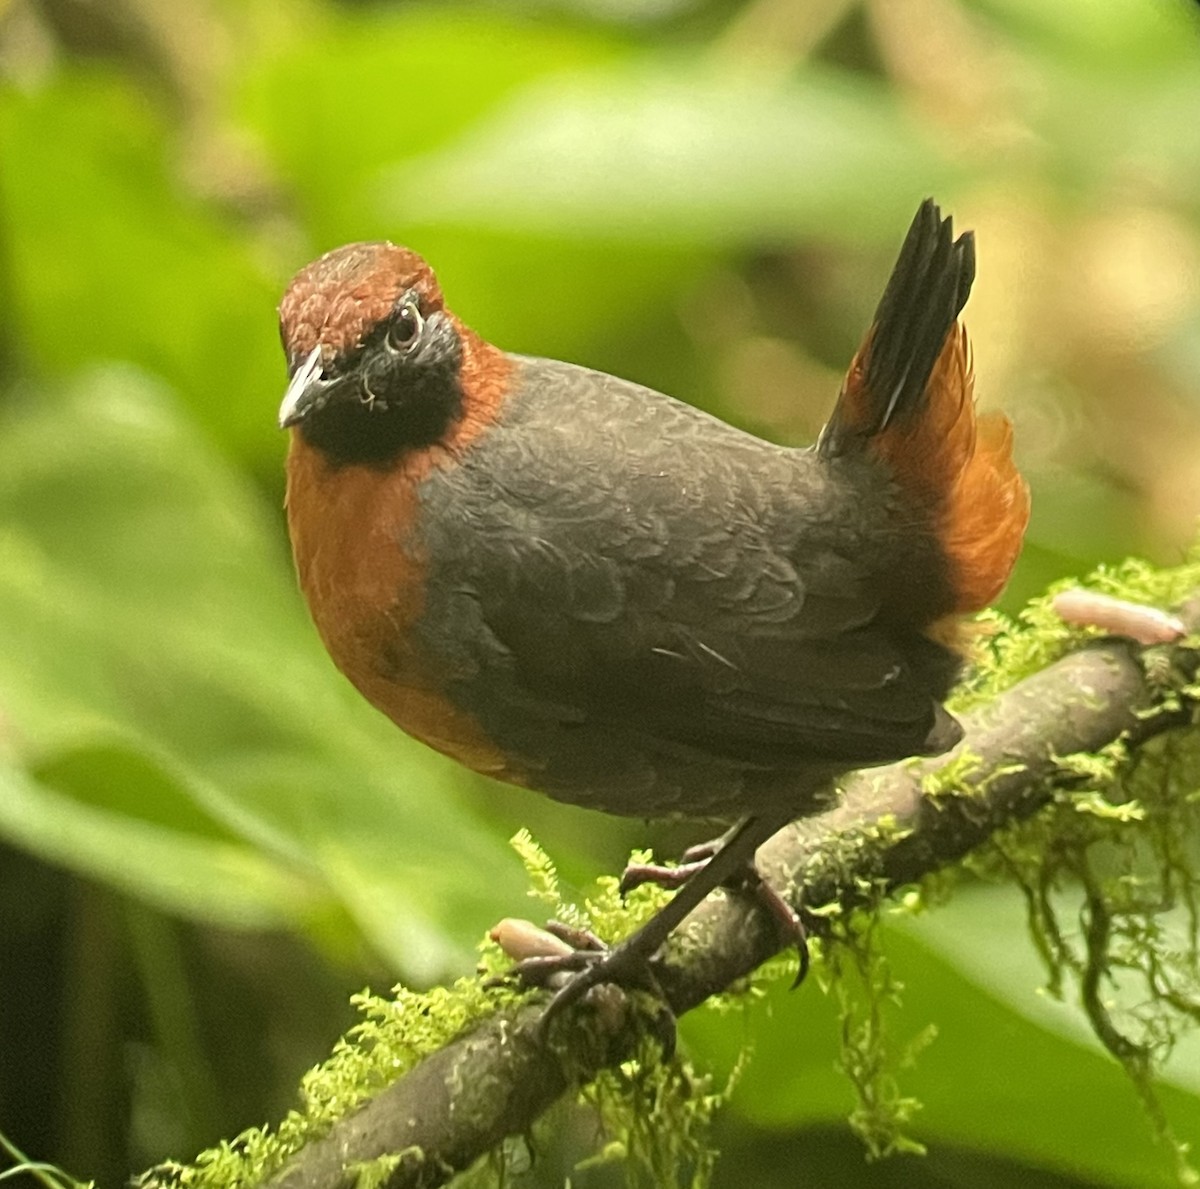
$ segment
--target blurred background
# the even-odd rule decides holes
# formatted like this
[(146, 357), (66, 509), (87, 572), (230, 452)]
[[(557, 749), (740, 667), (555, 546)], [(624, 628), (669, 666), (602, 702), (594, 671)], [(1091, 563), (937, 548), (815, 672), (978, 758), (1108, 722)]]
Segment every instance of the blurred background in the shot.
[[(930, 193), (978, 236), (979, 276), (968, 310), (982, 404), (1008, 410), (1035, 502), (1027, 549), (1003, 605), (1012, 611), (1051, 580), (1135, 553), (1169, 565), (1192, 543), (1200, 501), (1200, 11), (1190, 0), (574, 0), (391, 3), (342, 0), (0, 0), (0, 1128), (29, 1153), (104, 1184), (277, 1117), (294, 1101), (296, 1081), (353, 1019), (347, 996), (364, 985), (427, 984), (470, 971), (476, 942), (498, 917), (536, 913), (508, 838), (526, 824), (580, 891), (648, 840), (667, 851), (696, 835), (612, 820), (472, 778), (406, 740), (358, 699), (327, 662), (295, 590), (281, 511), (284, 440), (274, 423), (285, 380), (274, 309), (290, 274), (318, 253), (351, 239), (394, 238), (431, 260), (457, 313), (500, 346), (589, 364), (666, 390), (781, 443), (810, 442), (826, 416), (918, 201)], [(925, 918), (890, 923), (885, 942), (907, 993), (893, 1025), (900, 1046), (934, 1021), (939, 1035), (900, 1084), (925, 1104), (911, 1127), (931, 1154), (868, 1166), (844, 1123), (852, 1093), (836, 1069), (835, 1011), (815, 982), (739, 1016), (689, 1018), (683, 1040), (700, 1065), (725, 1072), (747, 1044), (756, 1052), (718, 1126), (718, 1185), (1156, 1186), (1172, 1179), (1133, 1093), (1071, 1006), (1044, 995), (1016, 890), (977, 887)], [(618, 1169), (570, 1170), (596, 1139), (583, 1116), (528, 1183), (616, 1186)], [(1175, 1062), (1163, 1098), (1180, 1135), (1200, 1143), (1200, 1060)]]

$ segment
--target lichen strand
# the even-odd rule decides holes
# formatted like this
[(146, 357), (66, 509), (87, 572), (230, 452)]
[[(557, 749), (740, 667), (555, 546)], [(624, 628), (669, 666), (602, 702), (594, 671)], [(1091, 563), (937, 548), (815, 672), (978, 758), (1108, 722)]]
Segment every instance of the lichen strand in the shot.
[(822, 949), (823, 957), (819, 977), (824, 991), (835, 994), (840, 1016), (840, 1067), (855, 1091), (857, 1103), (848, 1120), (874, 1159), (899, 1153), (922, 1154), (925, 1148), (906, 1132), (921, 1105), (917, 1100), (900, 1092), (899, 1071), (912, 1064), (937, 1033), (931, 1024), (898, 1047), (892, 1039), (893, 1016), (900, 1001), (901, 988), (877, 939), (885, 890), (880, 886), (874, 903), (836, 919)]
[[(1168, 650), (1159, 648), (1142, 654), (1156, 701), (1145, 715), (1172, 714), (1185, 726), (1132, 749), (1122, 740), (1096, 753), (1059, 757), (1052, 777), (1053, 804), (1040, 816), (1006, 830), (967, 862), (977, 874), (1015, 881), (1026, 903), (1032, 941), (1046, 966), (1048, 991), (1057, 996), (1076, 995), (1097, 1037), (1128, 1074), (1158, 1136), (1173, 1152), (1180, 1185), (1200, 1183), (1172, 1131), (1155, 1090), (1155, 1075), (1184, 1033), (1200, 1024), (1200, 909), (1200, 875), (1187, 842), (1200, 836), (1200, 731), (1196, 727), (1200, 690), (1193, 675), (1176, 670)], [(1200, 586), (1200, 564), (1195, 556), (1184, 567), (1163, 573), (1136, 562), (1097, 576), (1088, 584), (1118, 597), (1170, 607)], [(1040, 650), (1024, 637), (1054, 641), (1061, 629), (1047, 622), (1048, 603), (1042, 599), (1021, 617), (1028, 627), (994, 644), (1002, 668), (978, 680), (979, 697), (986, 697)]]
[(1119, 743), (1098, 754), (1062, 758), (1053, 807), (1039, 818), (1009, 829), (970, 862), (978, 873), (1015, 880), (1025, 899), (1032, 940), (1047, 969), (1047, 990), (1058, 997), (1076, 994), (1096, 1037), (1128, 1073), (1158, 1138), (1173, 1152), (1180, 1185), (1200, 1184), (1183, 1145), (1176, 1140), (1155, 1090), (1155, 1076), (1184, 1033), (1200, 1025), (1200, 879), (1187, 843), (1200, 835), (1200, 730), (1193, 728), (1162, 735), (1131, 753)]

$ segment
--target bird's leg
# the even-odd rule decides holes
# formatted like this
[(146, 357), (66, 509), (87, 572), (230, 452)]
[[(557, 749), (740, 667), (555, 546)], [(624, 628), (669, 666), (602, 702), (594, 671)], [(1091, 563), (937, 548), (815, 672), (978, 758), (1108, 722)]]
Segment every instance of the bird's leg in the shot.
[(773, 815), (746, 818), (726, 837), (711, 858), (695, 871), (677, 894), (653, 917), (630, 937), (603, 951), (575, 950), (557, 966), (539, 959), (535, 967), (520, 962), (513, 972), (519, 977), (534, 983), (544, 983), (552, 974), (565, 970), (578, 971), (554, 994), (543, 1015), (540, 1026), (544, 1029), (553, 1018), (595, 986), (606, 982), (626, 986), (655, 986), (649, 962), (678, 925), (716, 888), (744, 871), (760, 845), (785, 825), (791, 818)]
[[(799, 968), (793, 987), (799, 986), (806, 976), (809, 966), (809, 955), (806, 930), (801, 919), (789, 903), (759, 873), (751, 857), (740, 870), (735, 872), (725, 881), (726, 886), (743, 888), (751, 892), (776, 921), (783, 937), (796, 947), (799, 958)], [(704, 867), (736, 831), (737, 827), (723, 835), (688, 848), (683, 854), (681, 862), (674, 866), (654, 864), (629, 864), (623, 873), (619, 887), (622, 895), (643, 884), (650, 883), (669, 889), (681, 887)]]

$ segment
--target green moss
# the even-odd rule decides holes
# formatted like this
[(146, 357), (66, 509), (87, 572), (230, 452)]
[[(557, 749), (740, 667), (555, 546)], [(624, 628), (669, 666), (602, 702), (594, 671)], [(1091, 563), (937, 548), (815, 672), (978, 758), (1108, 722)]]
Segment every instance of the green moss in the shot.
[[(997, 612), (989, 611), (979, 617), (980, 631), (972, 670), (949, 702), (951, 709), (960, 712), (987, 701), (1091, 639), (1103, 637), (1104, 633), (1095, 628), (1075, 627), (1065, 624), (1051, 606), (1056, 594), (1080, 586), (1125, 600), (1163, 608), (1175, 607), (1200, 587), (1200, 544), (1196, 545), (1183, 565), (1161, 570), (1140, 559), (1129, 559), (1117, 565), (1101, 567), (1083, 579), (1065, 579), (1052, 585), (1044, 595), (1031, 601), (1015, 622)], [(1149, 655), (1161, 655), (1161, 651), (1151, 649)]]
[[(460, 979), (450, 987), (418, 992), (397, 986), (388, 997), (364, 992), (353, 999), (363, 1018), (335, 1046), (330, 1058), (304, 1075), (300, 1088), (301, 1104), (273, 1128), (253, 1129), (200, 1154), (192, 1164), (162, 1164), (142, 1176), (142, 1186), (174, 1186), (189, 1189), (246, 1189), (271, 1177), (306, 1144), (324, 1135), (336, 1122), (456, 1036), (521, 997), (512, 990), (483, 983), (511, 963), (490, 940), (481, 946), (481, 977)], [(607, 1140), (599, 1159), (624, 1161), (632, 1185), (704, 1189), (716, 1156), (706, 1140), (709, 1120), (725, 1095), (681, 1058), (664, 1064), (654, 1042), (646, 1038), (634, 1058), (582, 1088), (578, 1096), (597, 1116)], [(622, 899), (616, 878), (601, 878), (596, 894), (579, 907), (563, 900), (554, 864), (525, 830), (512, 839), (530, 877), (531, 893), (555, 918), (614, 942), (634, 930), (670, 896), (661, 889), (646, 885)], [(464, 1186), (506, 1185), (522, 1162), (515, 1154), (518, 1145), (509, 1142), (460, 1178)], [(358, 1189), (375, 1189), (413, 1152), (384, 1156), (353, 1168)]]
[[(1015, 881), (1025, 898), (1032, 941), (1046, 966), (1048, 991), (1058, 997), (1075, 993), (1098, 1039), (1126, 1071), (1157, 1136), (1173, 1154), (1179, 1184), (1197, 1184), (1197, 1175), (1172, 1131), (1155, 1090), (1155, 1076), (1184, 1032), (1200, 1024), (1197, 913), (1200, 878), (1186, 844), (1200, 834), (1200, 733), (1195, 726), (1196, 682), (1178, 671), (1169, 649), (1151, 648), (1141, 654), (1156, 700), (1146, 715), (1179, 710), (1183, 726), (1131, 752), (1122, 740), (1098, 752), (1057, 757), (1052, 778), (1053, 805), (1035, 819), (1005, 830), (968, 863), (978, 874)], [(976, 681), (983, 697), (1021, 677), (1030, 657), (1047, 658), (1064, 643), (1063, 628), (1050, 622), (1050, 594), (1027, 610), (1011, 637), (993, 642), (995, 669)], [(1175, 604), (1200, 586), (1200, 562), (1195, 555), (1184, 566), (1163, 572), (1136, 561), (1095, 574), (1086, 585), (1121, 598), (1165, 607)], [(1066, 644), (1097, 633), (1090, 629), (1070, 629)]]
[(882, 892), (874, 905), (844, 917), (835, 924), (829, 944), (824, 947), (820, 978), (827, 992), (835, 994), (840, 1016), (840, 1067), (856, 1092), (857, 1104), (848, 1121), (874, 1159), (899, 1153), (922, 1154), (922, 1145), (906, 1133), (921, 1104), (901, 1091), (899, 1075), (937, 1035), (932, 1025), (899, 1046), (893, 1041), (891, 1019), (902, 992), (877, 938)]
[(971, 795), (973, 788), (971, 781), (981, 761), (980, 757), (968, 748), (964, 748), (955, 758), (923, 776), (921, 783), (922, 794), (929, 797)]
[[(505, 987), (484, 988), (481, 978), (458, 979), (452, 986), (419, 993), (399, 986), (387, 997), (363, 992), (352, 999), (363, 1018), (335, 1045), (331, 1057), (305, 1074), (300, 1085), (301, 1106), (289, 1112), (275, 1128), (254, 1128), (199, 1154), (192, 1164), (163, 1164), (147, 1171), (140, 1180), (142, 1186), (175, 1186), (188, 1189), (245, 1189), (272, 1177), (301, 1147), (325, 1134), (331, 1126), (430, 1054), (499, 1009), (510, 1005), (520, 996)], [(362, 1189), (386, 1180), (386, 1161), (373, 1161), (357, 1170)], [(488, 965), (502, 964), (489, 942), (484, 948)]]
[[(617, 876), (600, 876), (596, 892), (580, 906), (563, 898), (554, 864), (526, 830), (522, 829), (510, 841), (521, 859), (531, 883), (529, 895), (538, 900), (551, 917), (573, 927), (590, 930), (609, 944), (615, 943), (633, 932), (652, 917), (670, 897), (671, 893), (653, 884), (644, 884), (622, 896)], [(654, 859), (650, 851), (635, 851), (631, 856), (631, 863), (648, 863)]]
[[(1032, 941), (1046, 965), (1048, 990), (1057, 996), (1075, 992), (1099, 1040), (1124, 1067), (1157, 1135), (1174, 1155), (1177, 1178), (1183, 1186), (1198, 1183), (1155, 1093), (1155, 1075), (1185, 1030), (1200, 1025), (1200, 964), (1197, 960), (1200, 883), (1185, 841), (1200, 836), (1200, 733), (1194, 726), (1158, 738), (1131, 755), (1123, 740), (1096, 752), (1056, 757), (1051, 806), (1034, 820), (1008, 828), (963, 865), (986, 878), (1015, 881), (1026, 899)], [(899, 1046), (889, 1036), (888, 1021), (899, 992), (877, 943), (877, 926), (882, 908), (877, 896), (875, 908), (847, 915), (838, 908), (824, 914), (834, 923), (824, 976), (841, 1007), (841, 1064), (859, 1099), (851, 1121), (873, 1156), (914, 1148), (905, 1131), (919, 1105), (902, 1093), (897, 1076), (933, 1035), (928, 1030)], [(976, 666), (951, 703), (957, 712), (984, 703), (1101, 632), (1064, 625), (1051, 606), (1055, 594), (1078, 583), (1060, 582), (1012, 622), (992, 612), (984, 616)], [(1158, 570), (1138, 560), (1099, 570), (1084, 585), (1115, 597), (1162, 607), (1174, 606), (1200, 587), (1200, 551), (1175, 570)], [(1200, 702), (1200, 683), (1177, 670), (1170, 648), (1150, 648), (1141, 655), (1156, 699), (1150, 715)], [(978, 759), (967, 752), (922, 778), (923, 793), (932, 797), (972, 795)], [(957, 873), (948, 871), (901, 897), (910, 911), (946, 895)], [(856, 831), (821, 860), (851, 866), (873, 840)], [(1086, 927), (1079, 937), (1073, 924), (1083, 918)]]
[(699, 1075), (687, 1061), (677, 1058), (664, 1065), (653, 1042), (646, 1040), (635, 1059), (604, 1072), (581, 1091), (582, 1100), (596, 1107), (607, 1141), (596, 1161), (621, 1161), (628, 1189), (704, 1189), (709, 1183), (718, 1155), (709, 1138), (712, 1118), (731, 1092), (740, 1067), (722, 1089), (715, 1089), (711, 1077)]
[(352, 1165), (349, 1171), (353, 1174), (355, 1189), (381, 1189), (391, 1175), (410, 1157), (422, 1161), (425, 1154), (418, 1147), (391, 1154), (385, 1154), (373, 1160)]

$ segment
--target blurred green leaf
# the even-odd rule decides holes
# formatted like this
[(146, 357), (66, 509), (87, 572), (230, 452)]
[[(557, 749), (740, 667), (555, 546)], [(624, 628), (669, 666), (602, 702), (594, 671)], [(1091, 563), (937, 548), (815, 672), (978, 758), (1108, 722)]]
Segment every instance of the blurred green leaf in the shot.
[(762, 82), (747, 73), (659, 59), (535, 82), (444, 150), (401, 166), (389, 176), (384, 208), (391, 216), (426, 222), (672, 243), (726, 244), (784, 242), (815, 233), (860, 239), (895, 233), (899, 219), (927, 192), (945, 193), (956, 175), (946, 156), (900, 110), (891, 94), (860, 76), (810, 68), (786, 83)]
[[(274, 161), (294, 186), (315, 248), (321, 251), (349, 240), (377, 238), (381, 230), (372, 184), (382, 164), (437, 149), (456, 138), (535, 77), (566, 75), (609, 58), (620, 45), (611, 36), (580, 26), (562, 27), (452, 2), (364, 12), (327, 9), (304, 26), (303, 35), (281, 45), (244, 80), (236, 111), (263, 138)], [(402, 209), (384, 225), (408, 224), (409, 211)]]
[(259, 403), (262, 393), (278, 390), (284, 378), (273, 337), (275, 286), (256, 266), (249, 251), (214, 214), (186, 197), (170, 168), (167, 123), (128, 79), (96, 69), (60, 73), (48, 84), (26, 91), (0, 88), (0, 142), (5, 147), (0, 196), (17, 302), (5, 315), (15, 320), (37, 367), (59, 377), (95, 359), (134, 361), (169, 380), (185, 398), (209, 435), (249, 457), (266, 452), (274, 429)]
[[(143, 798), (150, 812), (118, 812), (88, 804), (90, 797), (77, 798), (41, 784), (16, 768), (0, 763), (0, 830), (7, 839), (44, 858), (103, 881), (162, 910), (229, 927), (262, 929), (303, 926), (305, 915), (314, 910), (315, 888), (249, 846), (188, 831), (185, 823), (158, 825), (169, 807), (181, 804), (184, 819), (193, 815), (186, 791), (163, 774), (152, 774), (144, 756), (134, 752), (124, 757), (108, 750), (109, 773), (122, 779), (121, 799)], [(82, 752), (76, 759), (95, 759)]]
[[(902, 1011), (893, 1015), (893, 1041), (900, 1047), (932, 1022), (938, 1036), (900, 1076), (900, 1092), (915, 1096), (923, 1105), (911, 1130), (927, 1144), (951, 1143), (991, 1151), (1103, 1184), (1141, 1189), (1175, 1185), (1171, 1154), (1152, 1140), (1151, 1127), (1126, 1076), (1089, 1033), (1075, 1025), (1046, 1027), (1046, 1002), (1038, 993), (1043, 980), (1025, 932), (1016, 892), (999, 888), (994, 895), (962, 895), (954, 902), (955, 918), (943, 927), (946, 905), (926, 917), (886, 931), (882, 940), (893, 969), (905, 988)], [(765, 1006), (750, 1013), (746, 1030), (730, 1026), (729, 1018), (702, 1011), (688, 1017), (683, 1030), (690, 1043), (728, 1069), (748, 1041), (754, 1053), (735, 1091), (733, 1107), (759, 1126), (792, 1128), (844, 1119), (853, 1107), (848, 1083), (834, 1068), (839, 1030), (834, 1003), (812, 984), (795, 993), (774, 987)], [(1200, 1144), (1200, 1094), (1184, 1090), (1175, 1078), (1162, 1085), (1162, 1102), (1181, 1139)], [(980, 965), (963, 959), (963, 947), (991, 949), (987, 981), (975, 981)], [(1017, 910), (990, 915), (1003, 894)], [(958, 946), (943, 946), (951, 930), (961, 935)], [(1011, 961), (1012, 971), (994, 983), (991, 978)], [(1065, 1018), (1073, 1009), (1056, 1003), (1051, 1009)], [(939, 944), (929, 944), (925, 933), (932, 924)]]
[(1148, 3), (1143, 0), (1106, 0), (1102, 5), (1090, 0), (1059, 0), (1051, 5), (1039, 0), (973, 0), (973, 5), (1019, 36), (1029, 46), (1035, 46), (1063, 60), (1073, 60), (1104, 72), (1111, 80), (1113, 71), (1123, 74), (1160, 71), (1166, 63), (1196, 56), (1196, 39), (1200, 34), (1200, 20), (1193, 5), (1182, 0)]
[(978, 7), (988, 15), (1008, 52), (1023, 61), (1021, 113), (1043, 146), (1046, 172), (1057, 179), (1062, 192), (1084, 202), (1122, 187), (1130, 177), (1142, 177), (1149, 183), (1147, 194), (1170, 195), (1178, 205), (1193, 206), (1200, 179), (1200, 122), (1193, 117), (1200, 106), (1200, 7), (1190, 0), (1166, 0), (1156, 3), (1122, 0), (1101, 4), (1080, 0), (1046, 5), (1038, 0), (978, 0)]
[(644, 24), (664, 20), (700, 6), (700, 0), (506, 0), (506, 7), (519, 11), (565, 11), (596, 19)]
[(1136, 506), (1131, 494), (1109, 481), (1081, 472), (1058, 469), (1031, 476), (1036, 494), (1022, 558), (1022, 566), (1007, 600), (1013, 611), (1044, 590), (1048, 584), (1066, 573), (1082, 574), (1103, 563), (1138, 551)]
[[(462, 966), (468, 945), (521, 889), (520, 869), (505, 847), (463, 809), (451, 765), (406, 739), (360, 700), (325, 659), (289, 575), (280, 526), (214, 454), (164, 392), (126, 368), (98, 374), (64, 393), (29, 393), (0, 429), (0, 699), (18, 753), (55, 787), (54, 807), (71, 796), (79, 822), (116, 822), (93, 837), (99, 857), (86, 858), (82, 825), (69, 848), (55, 848), (47, 833), (26, 829), (20, 839), (46, 856), (98, 875), (111, 870), (112, 830), (161, 828), (156, 867), (174, 836), (184, 865), (197, 869), (196, 840), (249, 843), (345, 903), (373, 944), (409, 976), (424, 979)], [(163, 904), (162, 876), (141, 868), (147, 897)], [(27, 803), (44, 791), (42, 783), (22, 786)], [(137, 884), (139, 866), (131, 863), (122, 886)], [(186, 907), (179, 888), (172, 907)]]
[[(286, 44), (264, 68), (247, 79), (238, 105), (239, 117), (255, 129), (298, 199), (311, 240), (305, 254), (314, 254), (347, 241), (388, 237), (413, 247), (433, 264), (455, 310), (492, 340), (509, 349), (616, 367), (621, 345), (634, 333), (658, 342), (671, 333), (679, 293), (700, 274), (715, 254), (695, 247), (587, 242), (556, 226), (508, 227), (487, 219), (471, 225), (443, 219), (418, 190), (392, 191), (386, 210), (380, 208), (380, 179), (387, 166), (452, 145), (536, 79), (568, 79), (622, 54), (621, 44), (610, 35), (579, 25), (566, 27), (450, 4), (370, 14), (328, 13), (322, 32)], [(618, 345), (611, 353), (597, 348), (608, 339)], [(662, 375), (647, 380), (667, 384)]]

